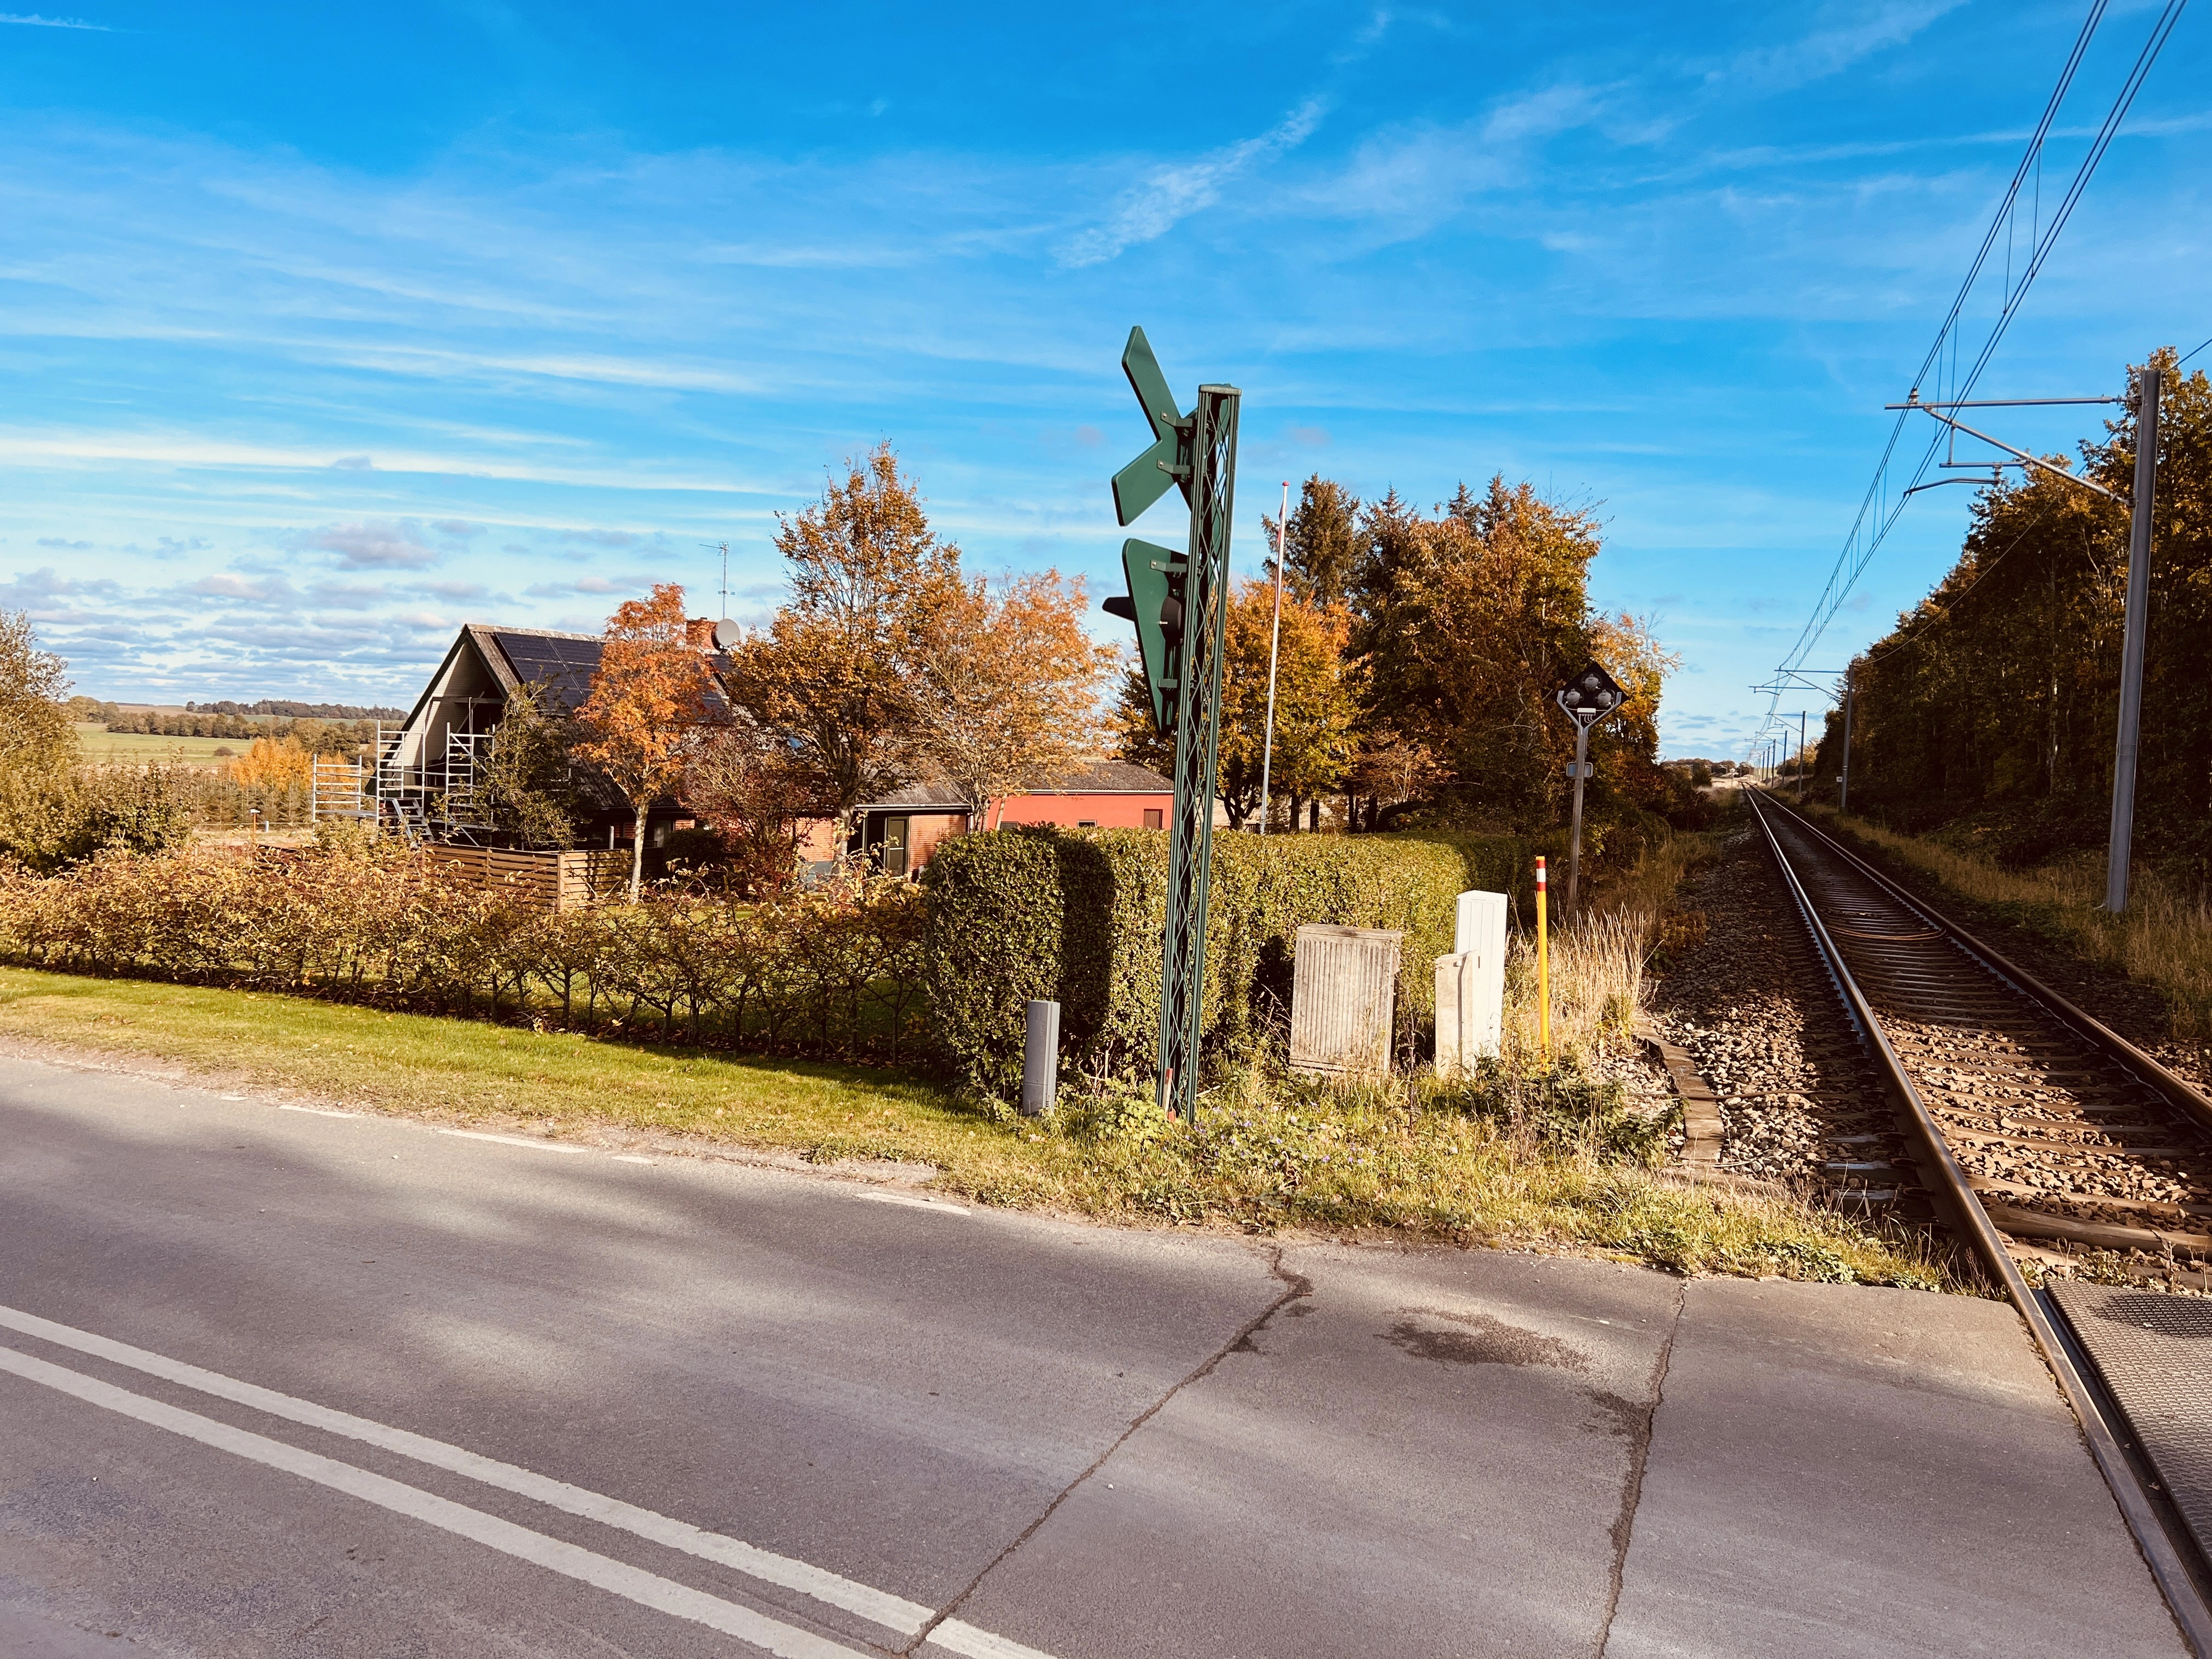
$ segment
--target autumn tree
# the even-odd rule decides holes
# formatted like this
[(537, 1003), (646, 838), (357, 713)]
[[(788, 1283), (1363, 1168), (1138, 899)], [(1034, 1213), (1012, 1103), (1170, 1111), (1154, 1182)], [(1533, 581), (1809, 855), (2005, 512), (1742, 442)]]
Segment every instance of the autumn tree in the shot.
[(62, 701), (69, 689), (64, 660), (41, 648), (26, 612), (0, 611), (0, 849), (35, 862), (51, 848), (79, 754), (70, 714)]
[[(1386, 733), (1432, 754), (1447, 775), (1446, 789), (1460, 814), (1520, 829), (1553, 822), (1563, 788), (1564, 761), (1572, 756), (1572, 729), (1550, 702), (1554, 688), (1597, 650), (1586, 594), (1586, 568), (1600, 547), (1595, 521), (1588, 513), (1547, 502), (1525, 483), (1514, 488), (1494, 477), (1486, 495), (1463, 497), (1437, 520), (1424, 519), (1391, 496), (1369, 508), (1352, 641), (1367, 661), (1366, 705), (1375, 737)], [(1592, 737), (1595, 755), (1616, 740), (1603, 726)]]
[(742, 720), (711, 732), (688, 760), (683, 788), (685, 801), (723, 843), (732, 887), (751, 897), (770, 897), (790, 889), (798, 878), (800, 842), (808, 820), (822, 816), (818, 778), (778, 741)]
[(913, 780), (921, 768), (911, 648), (936, 609), (955, 601), (960, 590), (957, 549), (935, 538), (917, 494), (887, 443), (830, 480), (819, 502), (779, 521), (776, 543), (788, 568), (789, 595), (768, 627), (750, 635), (733, 654), (732, 699), (757, 729), (780, 740), (819, 781), (821, 796), (834, 813), (841, 847), (858, 805)]
[(1096, 711), (1098, 686), (1116, 653), (1091, 639), (1084, 626), (1087, 607), (1084, 581), (1048, 571), (993, 580), (952, 581), (913, 624), (906, 644), (916, 756), (922, 775), (952, 788), (970, 807), (978, 827), (993, 827), (991, 806), (1027, 788), (1048, 786), (1094, 751), (1099, 738)]
[(682, 778), (687, 753), (698, 742), (707, 714), (709, 676), (702, 653), (688, 643), (683, 588), (676, 584), (655, 584), (650, 599), (627, 601), (608, 619), (599, 663), (576, 720), (580, 737), (574, 753), (603, 774), (634, 813), (633, 865), (629, 891), (634, 901), (641, 890), (647, 815), (653, 801), (671, 793)]
[(0, 778), (30, 785), (65, 775), (76, 758), (76, 742), (70, 715), (62, 702), (69, 689), (64, 660), (40, 647), (27, 612), (0, 611)]
[[(1273, 617), (1273, 582), (1255, 579), (1233, 589), (1226, 619), (1218, 755), (1218, 793), (1232, 825), (1240, 828), (1261, 809), (1263, 771), (1277, 797), (1288, 802), (1294, 819), (1299, 804), (1334, 788), (1352, 758), (1357, 703), (1345, 650), (1348, 623), (1342, 612), (1310, 606), (1285, 593), (1278, 656), (1272, 763), (1267, 757), (1268, 671)], [(1120, 757), (1165, 772), (1172, 768), (1173, 738), (1155, 730), (1149, 690), (1140, 674), (1132, 669), (1119, 685), (1113, 723)]]
[(253, 739), (246, 754), (228, 762), (225, 769), (232, 781), (242, 786), (281, 789), (310, 787), (312, 757), (309, 750), (289, 733), (283, 738), (262, 737)]

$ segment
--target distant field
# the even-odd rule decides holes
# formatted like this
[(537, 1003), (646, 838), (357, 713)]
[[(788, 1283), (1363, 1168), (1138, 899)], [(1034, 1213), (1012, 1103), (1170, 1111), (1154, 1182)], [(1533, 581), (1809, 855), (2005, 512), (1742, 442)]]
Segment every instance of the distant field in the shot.
[(213, 767), (233, 757), (244, 754), (250, 740), (108, 732), (97, 724), (78, 723), (76, 731), (87, 759), (94, 763), (123, 763), (181, 761), (186, 764)]

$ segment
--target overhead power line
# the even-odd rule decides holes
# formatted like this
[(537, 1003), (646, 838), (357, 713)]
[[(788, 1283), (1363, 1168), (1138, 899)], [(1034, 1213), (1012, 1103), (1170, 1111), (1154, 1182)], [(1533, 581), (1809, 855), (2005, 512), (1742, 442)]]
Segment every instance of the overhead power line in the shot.
[[(2047, 103), (1954, 299), (1913, 379), (1913, 395), (1928, 389), (1935, 401), (1963, 399), (1970, 396), (2059, 237), (2186, 4), (2186, 0), (2166, 0), (2058, 204), (2045, 222), (2039, 209), (2041, 167), (2045, 143), (2110, 2), (2094, 0)], [(1916, 459), (1902, 488), (1896, 483), (1910, 410), (1900, 409), (1838, 557), (1807, 623), (1781, 668), (1785, 673), (1801, 667), (1903, 513), (1912, 487), (1919, 484), (1942, 448), (1948, 430), (1939, 426)], [(2002, 234), (2007, 240), (1998, 311), (1985, 337), (1961, 369), (1960, 363), (1962, 327), (1967, 307)], [(2024, 188), (2031, 213), (2028, 256), (2014, 279), (2012, 256)], [(1777, 693), (1762, 719), (1761, 735), (1772, 726), (1779, 702)]]

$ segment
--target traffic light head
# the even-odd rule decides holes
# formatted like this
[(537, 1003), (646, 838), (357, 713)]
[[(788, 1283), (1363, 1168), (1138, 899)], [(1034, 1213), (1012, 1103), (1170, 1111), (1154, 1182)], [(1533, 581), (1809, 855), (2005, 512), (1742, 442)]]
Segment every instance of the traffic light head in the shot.
[(1184, 554), (1132, 538), (1124, 543), (1123, 559), (1129, 594), (1107, 599), (1103, 609), (1135, 624), (1142, 673), (1149, 690), (1157, 727), (1164, 733), (1173, 731), (1173, 711), (1182, 659), (1184, 579), (1188, 564)]
[(1626, 699), (1622, 689), (1602, 667), (1593, 662), (1556, 692), (1556, 700), (1564, 710), (1583, 725), (1589, 725), (1616, 710)]

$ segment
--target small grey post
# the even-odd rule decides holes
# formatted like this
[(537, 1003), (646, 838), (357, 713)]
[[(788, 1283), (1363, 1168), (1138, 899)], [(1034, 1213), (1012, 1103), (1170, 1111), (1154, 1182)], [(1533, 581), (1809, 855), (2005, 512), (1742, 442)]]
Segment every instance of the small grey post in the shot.
[(1026, 1003), (1024, 1060), (1019, 1112), (1025, 1116), (1037, 1116), (1052, 1109), (1056, 1100), (1060, 1005), (1056, 1000), (1031, 1000)]
[(1565, 909), (1571, 914), (1577, 914), (1579, 860), (1588, 752), (1589, 723), (1578, 720), (1577, 725), (1575, 771), (1571, 817), (1570, 865)]
[(2105, 909), (2117, 915), (2125, 909), (2128, 895), (2149, 592), (2150, 548), (2159, 434), (2160, 372), (2154, 362), (2137, 374), (2136, 450), (2124, 629), (2124, 646)]

